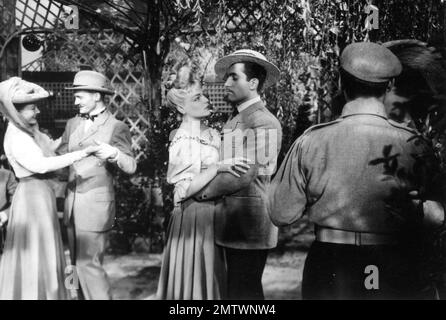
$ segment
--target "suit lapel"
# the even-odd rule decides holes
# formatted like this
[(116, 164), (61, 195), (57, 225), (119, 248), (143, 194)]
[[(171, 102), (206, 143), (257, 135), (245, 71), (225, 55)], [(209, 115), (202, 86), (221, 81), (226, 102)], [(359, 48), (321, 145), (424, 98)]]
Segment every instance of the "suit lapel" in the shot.
[(257, 102), (248, 107), (239, 114), (243, 117), (249, 116), (256, 111), (261, 109), (264, 107), (264, 103), (262, 101), (258, 101), (260, 102)]
[(263, 104), (262, 100), (251, 105), (245, 109), (234, 117), (229, 120), (225, 125), (223, 129), (234, 131), (239, 123), (244, 123), (243, 118), (248, 116), (254, 112), (264, 107), (264, 102)]
[(76, 123), (73, 126), (74, 129), (70, 135), (69, 140), (71, 146), (77, 145), (82, 138), (84, 129), (84, 122), (81, 118), (77, 117), (76, 119)]
[(240, 114), (237, 114), (236, 116), (228, 120), (228, 122), (224, 125), (223, 129), (225, 130), (229, 130), (233, 131), (237, 125), (238, 121), (239, 123), (241, 119), (240, 116)]
[(94, 135), (106, 122), (111, 115), (111, 114), (108, 110), (104, 112), (97, 117), (89, 129), (85, 132), (83, 136), (80, 140), (80, 142), (82, 142)]

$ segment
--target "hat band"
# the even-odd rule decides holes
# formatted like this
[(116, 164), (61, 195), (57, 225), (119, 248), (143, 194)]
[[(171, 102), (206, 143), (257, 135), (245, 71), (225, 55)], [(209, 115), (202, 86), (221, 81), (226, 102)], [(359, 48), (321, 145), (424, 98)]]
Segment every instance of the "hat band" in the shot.
[(107, 89), (107, 88), (100, 85), (84, 84), (86, 85), (73, 85), (74, 88), (89, 87), (93, 87)]

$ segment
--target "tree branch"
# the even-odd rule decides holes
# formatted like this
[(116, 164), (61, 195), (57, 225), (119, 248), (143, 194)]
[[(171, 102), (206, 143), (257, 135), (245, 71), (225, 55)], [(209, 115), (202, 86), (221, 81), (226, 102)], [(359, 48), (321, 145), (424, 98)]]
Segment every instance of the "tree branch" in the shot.
[[(128, 22), (134, 22), (137, 28), (142, 28), (142, 26), (138, 21), (134, 21), (134, 19), (127, 13), (123, 10), (120, 9), (129, 9), (133, 11), (138, 18), (140, 18), (139, 17), (136, 12), (136, 11), (131, 9), (131, 7), (127, 8), (121, 5), (119, 5), (107, 0), (103, 0), (104, 4), (108, 5), (111, 8), (115, 10), (121, 14), (126, 18)], [(141, 22), (144, 22), (139, 19), (138, 20)]]

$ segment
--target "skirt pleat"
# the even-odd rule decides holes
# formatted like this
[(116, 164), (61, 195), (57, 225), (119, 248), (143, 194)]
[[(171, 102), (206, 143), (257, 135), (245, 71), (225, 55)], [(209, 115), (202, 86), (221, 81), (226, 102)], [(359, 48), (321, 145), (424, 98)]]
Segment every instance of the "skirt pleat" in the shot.
[(157, 298), (169, 300), (210, 300), (223, 299), (225, 295), (226, 281), (225, 263), (223, 249), (215, 244), (214, 235), (214, 203), (200, 203), (191, 200), (181, 207), (175, 207), (170, 218), (167, 241), (164, 251), (157, 294)]

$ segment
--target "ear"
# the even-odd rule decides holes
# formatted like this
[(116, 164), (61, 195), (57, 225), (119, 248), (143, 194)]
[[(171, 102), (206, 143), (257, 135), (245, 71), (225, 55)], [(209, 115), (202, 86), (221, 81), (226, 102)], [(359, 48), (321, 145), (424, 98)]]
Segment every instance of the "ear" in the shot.
[(99, 102), (101, 99), (101, 94), (99, 92), (95, 92), (94, 96), (94, 100), (97, 102)]
[(259, 84), (259, 80), (257, 78), (253, 78), (249, 80), (249, 89), (253, 91), (257, 91), (258, 86)]
[(392, 91), (394, 87), (395, 81), (394, 77), (393, 79), (390, 80), (387, 86), (386, 91), (387, 93)]

